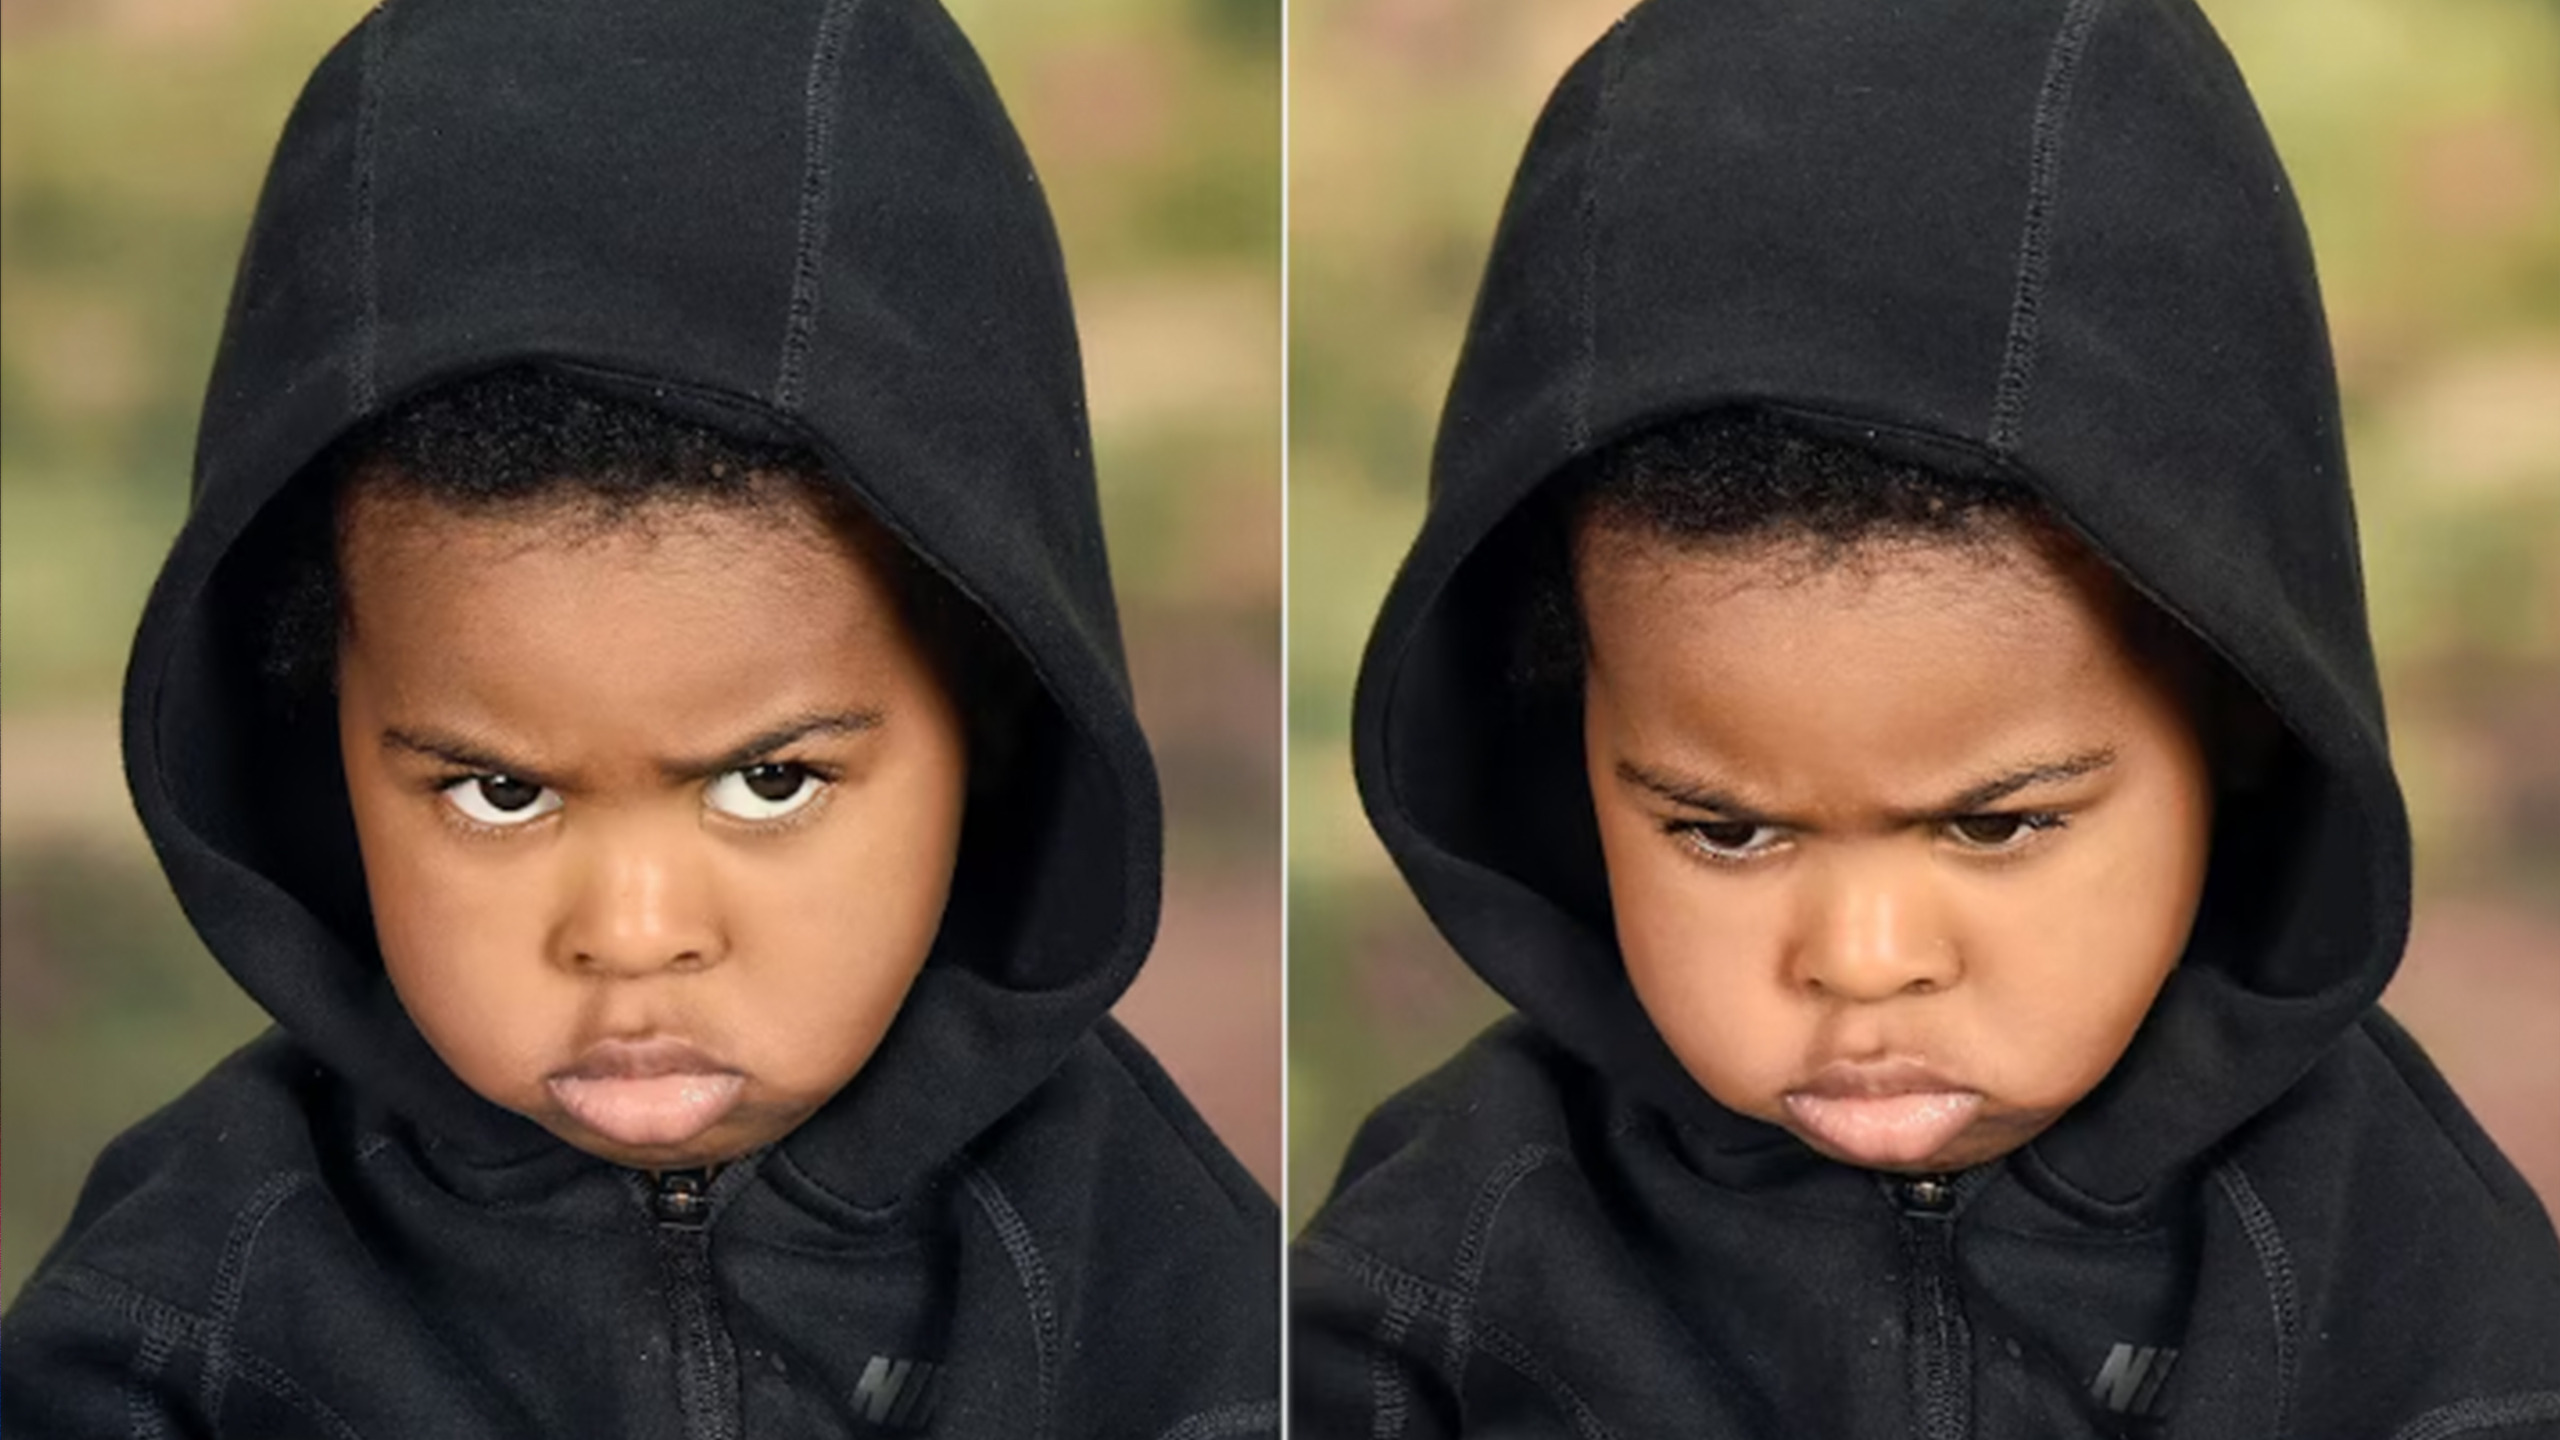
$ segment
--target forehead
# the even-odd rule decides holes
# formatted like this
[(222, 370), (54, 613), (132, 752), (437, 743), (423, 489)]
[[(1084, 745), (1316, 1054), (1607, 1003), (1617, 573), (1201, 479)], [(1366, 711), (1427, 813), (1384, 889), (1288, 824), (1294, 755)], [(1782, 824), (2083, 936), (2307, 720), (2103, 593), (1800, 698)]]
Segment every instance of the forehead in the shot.
[(908, 644), (884, 547), (889, 543), (807, 505), (750, 506), (670, 500), (605, 513), (571, 504), (462, 510), (429, 498), (393, 493), (352, 498), (342, 523), (340, 561), (349, 612), (346, 642), (400, 686), (462, 691), (488, 707), (524, 711), (545, 695), (577, 694), (589, 705), (646, 708), (708, 706), (797, 679), (870, 678), (905, 659)]
[(1576, 573), (1593, 683), (1602, 686), (1639, 745), (1777, 781), (1823, 775), (1933, 783), (2016, 749), (2081, 745), (2156, 713), (2154, 681), (2121, 638), (2121, 587), (2100, 565), (2020, 539), (1961, 545), (1875, 542), (1832, 557), (1790, 544), (1692, 546), (1612, 531), (1578, 538)]

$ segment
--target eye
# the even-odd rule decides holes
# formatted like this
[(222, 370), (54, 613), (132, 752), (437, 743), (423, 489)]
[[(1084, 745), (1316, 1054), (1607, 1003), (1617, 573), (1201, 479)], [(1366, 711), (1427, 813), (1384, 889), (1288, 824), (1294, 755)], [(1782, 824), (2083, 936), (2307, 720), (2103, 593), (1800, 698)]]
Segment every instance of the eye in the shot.
[(2048, 812), (2001, 812), (1956, 817), (1946, 822), (1945, 829), (1962, 847), (1980, 852), (2001, 852), (2019, 849), (2041, 832), (2061, 828), (2065, 822), (2062, 816)]
[(771, 762), (741, 767), (718, 776), (705, 793), (705, 804), (733, 820), (764, 821), (778, 819), (803, 809), (825, 789), (827, 781), (806, 765), (792, 762)]
[(561, 808), (559, 794), (528, 781), (501, 774), (486, 774), (466, 777), (445, 786), (441, 793), (452, 807), (467, 820), (484, 827), (509, 828), (521, 826)]
[(1687, 845), (1709, 859), (1722, 863), (1740, 863), (1758, 859), (1774, 851), (1783, 842), (1783, 833), (1776, 827), (1749, 821), (1729, 820), (1684, 820), (1670, 823), (1667, 828)]

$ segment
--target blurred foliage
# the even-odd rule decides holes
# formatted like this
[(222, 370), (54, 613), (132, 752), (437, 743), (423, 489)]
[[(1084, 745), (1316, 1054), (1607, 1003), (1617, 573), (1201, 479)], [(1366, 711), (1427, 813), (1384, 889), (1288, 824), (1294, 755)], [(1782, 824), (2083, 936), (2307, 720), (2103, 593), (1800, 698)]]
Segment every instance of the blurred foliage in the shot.
[[(2344, 387), (2370, 594), (2402, 774), (2418, 827), (2423, 887), (2541, 904), (2560, 893), (2560, 580), (2560, 8), (2546, 0), (2204, 0), (2248, 76), (2302, 199), (2321, 265)], [(1500, 1008), (1430, 930), (1366, 826), (1350, 781), (1347, 733), (1351, 685), (1374, 608), (1420, 519), (1430, 439), (1509, 174), (1549, 87), (1625, 6), (1612, 0), (1292, 0), (1290, 260), (1290, 1212), (1295, 1225), (1322, 1199), (1355, 1125), (1384, 1095), (1436, 1064)]]
[(5, 1137), (5, 1242), (0, 1242), (10, 1296), (67, 1217), (91, 1162), (106, 1139), (177, 1096), (219, 1057), (261, 1029), (263, 1014), (207, 959), (148, 855), (74, 844), (0, 851), (0, 1016), (0, 1137)]
[[(255, 1031), (262, 1018), (200, 950), (131, 821), (113, 755), (114, 694), (145, 591), (184, 513), (194, 422), (241, 239), (271, 147), (304, 76), (366, 7), (355, 0), (0, 0), (0, 578), (0, 701), (8, 735), (0, 846), (0, 1052), (6, 1062), (0, 1302), (5, 1302), (60, 1227), (97, 1148)], [(1279, 663), (1279, 0), (1079, 0), (1074, 6), (947, 0), (1002, 91), (1055, 208), (1079, 313), (1104, 505), (1143, 718), (1162, 758), (1177, 887), (1199, 873), (1269, 875), (1277, 870)]]

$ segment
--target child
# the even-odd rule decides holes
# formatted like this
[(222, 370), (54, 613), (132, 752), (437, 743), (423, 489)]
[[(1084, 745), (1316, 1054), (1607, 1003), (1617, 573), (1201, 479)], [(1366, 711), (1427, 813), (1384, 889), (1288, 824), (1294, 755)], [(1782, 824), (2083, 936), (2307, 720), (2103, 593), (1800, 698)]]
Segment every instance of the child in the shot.
[(125, 696), (128, 771), (141, 819), (207, 947), (280, 1024), (107, 1150), (69, 1228), (7, 1317), (6, 1431), (36, 1436), (1243, 1435), (1276, 1429), (1276, 1215), (1109, 1009), (1148, 950), (1158, 909), (1160, 822), (1153, 770), (1130, 705), (1090, 468), (1073, 327), (1055, 238), (1027, 160), (968, 46), (929, 0), (746, 6), (415, 0), (378, 9), (320, 65), (285, 132), (251, 233), (204, 416), (193, 509), (142, 619)]
[(1435, 454), (1430, 515), (1377, 620), (1355, 704), (1356, 769), (1371, 818), (1438, 927), (1519, 1012), (1371, 1118), (1294, 1255), (1293, 1424), (1305, 1435), (2434, 1437), (2560, 1435), (2560, 1253), (2547, 1216), (2411, 1041), (2376, 1006), (2408, 926), (2408, 833), (2385, 745), (2331, 370), (2309, 251), (2282, 172), (2221, 44), (2187, 4), (1752, 5), (1653, 0), (1627, 16), (1563, 80), (1536, 128), (1499, 228)]

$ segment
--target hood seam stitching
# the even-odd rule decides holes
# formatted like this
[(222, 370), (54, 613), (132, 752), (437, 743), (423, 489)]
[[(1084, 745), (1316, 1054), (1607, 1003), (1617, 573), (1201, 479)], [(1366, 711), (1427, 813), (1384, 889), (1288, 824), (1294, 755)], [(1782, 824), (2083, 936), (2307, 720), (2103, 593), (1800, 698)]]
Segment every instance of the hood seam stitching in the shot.
[[(167, 1435), (159, 1402), (148, 1386), (181, 1346), (204, 1350), (211, 1320), (113, 1275), (75, 1261), (66, 1264), (45, 1283), (85, 1304), (104, 1310), (145, 1332), (144, 1343), (123, 1385), (129, 1433), (133, 1440), (159, 1440)], [(352, 1426), (281, 1367), (255, 1350), (243, 1349), (236, 1364), (240, 1374), (266, 1394), (313, 1421), (332, 1440), (363, 1440)]]
[(2494, 1398), (2476, 1396), (2442, 1405), (2423, 1413), (2394, 1432), (2391, 1440), (2447, 1440), (2453, 1436), (2533, 1421), (2560, 1419), (2560, 1391), (2525, 1391)]
[(2030, 173), (2008, 329), (1995, 385), (1987, 442), (1991, 449), (2004, 457), (2015, 453), (2037, 350), (2041, 302), (2048, 269), (2052, 214), (2058, 199), (2063, 134), (2082, 54), (2103, 0), (2072, 0), (2055, 35), (2037, 97), (2030, 136)]
[[(1369, 1352), (1370, 1394), (1372, 1410), (1371, 1440), (1396, 1440), (1402, 1433), (1407, 1407), (1406, 1388), (1395, 1362), (1415, 1319), (1437, 1320), (1444, 1324), (1456, 1305), (1453, 1291), (1388, 1263), (1355, 1244), (1318, 1232), (1323, 1222), (1321, 1217), (1296, 1244), (1296, 1250), (1338, 1268), (1364, 1291), (1384, 1302), (1384, 1310), (1372, 1332), (1373, 1345)], [(1453, 1393), (1462, 1385), (1463, 1373), (1443, 1376)], [(1413, 1356), (1417, 1364), (1428, 1364), (1419, 1354)]]
[(2293, 1262), (2275, 1218), (2236, 1159), (2217, 1166), (2212, 1173), (2218, 1188), (2232, 1207), (2257, 1258), (2268, 1295), (2276, 1344), (2274, 1421), (2270, 1432), (2271, 1440), (2284, 1440), (2290, 1433), (2290, 1410), (2299, 1361), (2300, 1305)]
[(162, 1440), (167, 1435), (149, 1388), (176, 1349), (180, 1338), (176, 1327), (166, 1315), (148, 1311), (142, 1318), (144, 1336), (123, 1390), (126, 1414), (132, 1440)]
[[(1425, 1319), (1449, 1326), (1462, 1308), (1462, 1298), (1449, 1286), (1432, 1282), (1383, 1260), (1354, 1244), (1311, 1230), (1297, 1244), (1306, 1253), (1341, 1269), (1367, 1292), (1386, 1302), (1386, 1311), (1377, 1330), (1378, 1348), (1371, 1350), (1372, 1407), (1382, 1404), (1378, 1382), (1383, 1376), (1399, 1405), (1391, 1424), (1383, 1413), (1373, 1416), (1372, 1440), (1399, 1440), (1404, 1418), (1402, 1388), (1393, 1362), (1413, 1320)], [(1486, 1320), (1473, 1327), (1484, 1343), (1470, 1346), (1461, 1364), (1482, 1353), (1539, 1388), (1573, 1428), (1578, 1440), (1613, 1440), (1614, 1432), (1579, 1394), (1518, 1335), (1498, 1324)], [(1459, 1368), (1442, 1376), (1454, 1396), (1464, 1389), (1465, 1371)]]
[(1482, 1327), (1485, 1338), (1483, 1351), (1546, 1392), (1546, 1398), (1564, 1415), (1579, 1440), (1615, 1440), (1615, 1433), (1580, 1394), (1518, 1336), (1502, 1326), (1488, 1322)]
[(1056, 1306), (1050, 1276), (1029, 1227), (988, 1171), (974, 1161), (964, 1161), (960, 1175), (1012, 1261), (1033, 1329), (1038, 1390), (1032, 1440), (1046, 1440), (1052, 1433), (1053, 1399), (1058, 1380), (1059, 1342)]
[(805, 392), (806, 368), (820, 306), (820, 253), (827, 237), (832, 184), (836, 97), (842, 71), (840, 62), (846, 35), (860, 0), (835, 0), (824, 10), (813, 44), (804, 94), (805, 149), (799, 195), (791, 288), (773, 392), (775, 406), (797, 414)]
[(201, 1403), (209, 1419), (220, 1415), (232, 1375), (234, 1332), (245, 1291), (250, 1257), (267, 1224), (283, 1206), (317, 1178), (311, 1171), (287, 1170), (271, 1176), (251, 1197), (238, 1214), (217, 1263), (202, 1366)]
[(391, 0), (384, 0), (368, 19), (360, 52), (358, 112), (355, 141), (355, 188), (358, 304), (355, 369), (351, 382), (358, 414), (371, 414), (378, 402), (380, 300), (376, 184), (376, 158), (380, 103), (380, 73), (385, 55)]
[(1571, 406), (1566, 417), (1567, 455), (1578, 455), (1590, 444), (1592, 400), (1596, 388), (1601, 171), (1610, 139), (1609, 109), (1621, 76), (1624, 53), (1636, 12), (1631, 12), (1616, 22), (1602, 43), (1606, 47), (1593, 108), (1593, 136), (1587, 157), (1576, 217), (1582, 229), (1579, 345), (1574, 374)]
[(1279, 1421), (1279, 1407), (1276, 1398), (1256, 1401), (1234, 1402), (1195, 1413), (1179, 1421), (1160, 1435), (1157, 1440), (1213, 1440), (1217, 1437), (1276, 1432)]
[(1395, 1362), (1397, 1351), (1404, 1342), (1423, 1303), (1419, 1292), (1408, 1291), (1391, 1294), (1374, 1336), (1378, 1346), (1371, 1352), (1370, 1373), (1372, 1415), (1371, 1440), (1398, 1440), (1404, 1431), (1410, 1404), (1407, 1389)]
[(1486, 1266), (1492, 1232), (1506, 1203), (1521, 1183), (1537, 1171), (1564, 1158), (1564, 1151), (1553, 1145), (1535, 1142), (1515, 1150), (1487, 1177), (1466, 1220), (1455, 1259), (1453, 1301), (1446, 1325), (1443, 1367), (1455, 1374), (1474, 1345), (1474, 1305)]

